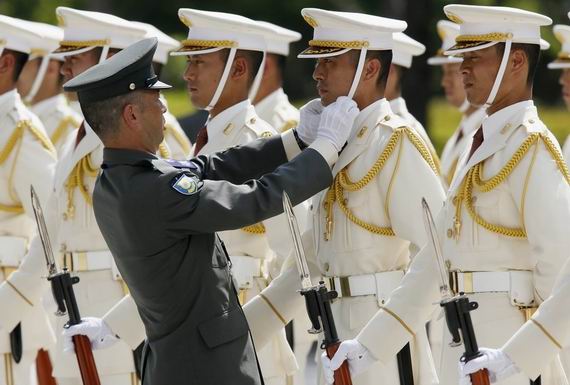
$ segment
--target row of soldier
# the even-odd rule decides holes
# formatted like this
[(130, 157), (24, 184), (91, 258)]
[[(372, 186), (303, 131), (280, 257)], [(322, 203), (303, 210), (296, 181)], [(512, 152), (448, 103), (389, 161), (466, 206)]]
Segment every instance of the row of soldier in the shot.
[[(235, 15), (180, 9), (179, 18), (189, 29), (188, 38), (179, 44), (149, 25), (130, 22), (110, 15), (59, 7), (56, 11), (62, 29), (2, 16), (1, 96), (2, 148), (0, 162), (4, 180), (1, 194), (2, 228), (0, 304), (7, 310), (0, 315), (2, 360), (1, 382), (26, 385), (39, 348), (49, 350), (58, 384), (73, 384), (81, 381), (68, 338), (77, 331), (93, 339), (98, 369), (105, 385), (137, 382), (132, 352), (145, 340), (145, 328), (96, 223), (92, 205), (92, 192), (103, 156), (103, 145), (74, 102), (66, 103), (60, 85), (137, 41), (153, 35), (159, 39), (154, 60), (157, 74), (171, 52), (189, 57), (184, 75), (193, 106), (209, 111), (209, 118), (192, 147), (171, 115), (165, 114), (165, 138), (159, 156), (178, 159), (209, 154), (297, 127), (298, 140), (308, 144), (314, 140), (311, 120), (344, 94), (355, 101), (361, 113), (347, 126), (352, 135), (332, 168), (333, 186), (296, 208), (316, 271), (341, 297), (332, 304), (341, 339), (348, 340), (339, 353), (350, 360), (356, 384), (399, 381), (396, 353), (410, 340), (414, 378), (419, 383), (458, 383), (457, 364), (462, 348), (446, 346), (449, 338), (432, 304), (435, 296), (425, 275), (435, 268), (428, 251), (417, 253), (428, 241), (421, 219), (421, 198), (425, 198), (435, 212), (443, 208), (438, 224), (457, 291), (471, 293), (481, 305), (474, 320), (482, 346), (503, 346), (548, 295), (565, 261), (568, 248), (563, 225), (568, 218), (568, 172), (554, 138), (542, 124), (532, 102), (532, 82), (540, 49), (549, 47), (540, 37), (540, 26), (551, 24), (547, 17), (519, 10), (489, 7), (448, 6), (444, 9), (450, 20), (437, 23), (443, 49), (428, 62), (443, 67), (442, 83), (448, 100), (465, 115), (442, 153), (441, 163), (422, 125), (409, 113), (399, 90), (402, 73), (425, 48), (404, 34), (406, 22), (361, 14), (305, 9), (301, 15), (314, 30), (314, 38), (298, 57), (318, 59), (313, 75), (321, 99), (307, 104), (299, 116), (281, 89), (282, 66), (291, 42), (301, 39), (297, 33)], [(292, 250), (284, 218), (279, 216), (248, 227), (220, 233), (228, 250), (266, 383), (283, 384), (293, 380), (303, 383), (303, 367), (312, 342), (297, 293), (297, 273), (286, 261)], [(82, 313), (93, 317), (62, 337), (63, 319), (55, 319), (46, 289), (43, 255), (38, 238), (33, 236), (29, 192), (31, 184), (40, 192), (54, 249), (61, 251), (59, 262), (81, 278), (76, 292)], [(503, 384), (521, 384), (541, 373), (543, 383), (565, 383), (564, 356), (523, 374), (535, 354), (514, 349), (507, 352), (521, 368)], [(534, 318), (536, 346), (549, 343), (560, 349), (565, 343), (541, 321)], [(555, 26), (564, 51), (550, 68), (569, 68), (565, 47), (570, 27)], [(287, 343), (283, 327), (295, 318), (295, 356)], [(16, 365), (12, 354), (19, 332), (24, 354)], [(331, 362), (324, 359), (324, 377), (319, 370), (320, 381), (331, 382)], [(424, 324), (432, 317), (429, 340)], [(24, 107), (16, 87), (31, 107)]]

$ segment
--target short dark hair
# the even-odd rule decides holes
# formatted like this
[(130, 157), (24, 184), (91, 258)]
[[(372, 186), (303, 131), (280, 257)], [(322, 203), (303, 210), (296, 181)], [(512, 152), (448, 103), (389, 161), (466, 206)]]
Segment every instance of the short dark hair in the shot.
[[(378, 77), (377, 82), (377, 86), (381, 87), (385, 87), (386, 85), (390, 70), (392, 59), (392, 50), (368, 50), (366, 56), (366, 60), (373, 60), (375, 59), (379, 61), (381, 65), (381, 72)], [(360, 54), (360, 50), (353, 50), (352, 56), (354, 60), (355, 64), (358, 63), (358, 59)]]
[[(262, 52), (247, 50), (237, 50), (236, 55), (242, 56), (248, 62), (248, 66), (251, 70), (248, 74), (248, 85), (251, 86), (256, 75), (261, 67), (261, 63), (263, 59), (263, 54)], [(222, 53), (221, 57), (222, 61), (226, 62), (229, 56), (230, 49), (225, 49), (221, 51)]]
[[(525, 54), (528, 61), (528, 65), (527, 86), (531, 86), (533, 84), (538, 65), (540, 59), (541, 53), (540, 45), (534, 44), (516, 43), (512, 43), (511, 52), (517, 50), (522, 50)], [(505, 47), (505, 43), (499, 43), (495, 45), (497, 52), (501, 57), (503, 55)]]
[(25, 65), (29, 58), (28, 54), (13, 50), (9, 49), (5, 49), (2, 55), (12, 55), (14, 58), (14, 67), (12, 75), (12, 80), (17, 81)]
[(85, 103), (80, 100), (81, 108), (86, 121), (97, 135), (103, 140), (117, 134), (119, 130), (119, 124), (124, 107), (128, 104), (136, 104), (141, 100), (139, 92), (131, 92), (129, 93), (120, 95), (99, 101)]

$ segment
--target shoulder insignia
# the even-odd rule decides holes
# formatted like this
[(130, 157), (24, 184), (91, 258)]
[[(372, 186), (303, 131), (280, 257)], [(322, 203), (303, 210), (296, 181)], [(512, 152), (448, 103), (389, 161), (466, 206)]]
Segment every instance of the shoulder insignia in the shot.
[(292, 119), (284, 122), (283, 124), (279, 129), (280, 132), (282, 133), (297, 126), (299, 121)]
[(387, 127), (393, 130), (395, 130), (404, 126), (408, 126), (407, 122), (397, 115), (395, 114), (390, 114), (388, 115), (387, 115), (379, 121), (378, 121), (377, 125)]
[(179, 175), (181, 176), (176, 177), (173, 181), (172, 188), (178, 192), (184, 195), (192, 195), (198, 191), (198, 185), (199, 179), (195, 176), (191, 176), (184, 174)]
[(262, 138), (268, 138), (274, 135), (273, 134), (273, 133), (269, 131), (265, 131), (260, 134), (261, 139)]

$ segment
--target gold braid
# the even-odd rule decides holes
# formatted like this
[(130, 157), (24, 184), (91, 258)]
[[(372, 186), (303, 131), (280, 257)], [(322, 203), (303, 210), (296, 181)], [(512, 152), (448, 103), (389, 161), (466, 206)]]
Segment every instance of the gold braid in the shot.
[(91, 162), (90, 154), (88, 154), (77, 163), (70, 175), (66, 183), (66, 187), (68, 198), (67, 209), (64, 215), (64, 219), (73, 219), (75, 212), (75, 206), (73, 202), (75, 189), (78, 188), (88, 205), (92, 206), (92, 197), (85, 184), (84, 179), (86, 175), (89, 177), (94, 178), (98, 175), (99, 167), (94, 167)]
[(68, 127), (78, 128), (80, 126), (80, 122), (76, 120), (73, 116), (70, 115), (63, 118), (58, 125), (54, 131), (51, 136), (51, 141), (54, 145), (59, 142), (59, 140), (63, 137), (65, 132)]
[[(504, 236), (516, 238), (527, 238), (525, 227), (517, 228), (493, 224), (485, 220), (477, 213), (473, 204), (473, 197), (472, 195), (474, 186), (483, 193), (490, 192), (506, 180), (528, 152), (533, 145), (538, 146), (541, 140), (550, 154), (555, 161), (565, 180), (570, 184), (570, 173), (562, 155), (548, 136), (542, 133), (531, 133), (509, 160), (496, 175), (489, 179), (483, 181), (484, 162), (481, 162), (471, 168), (467, 174), (459, 189), (459, 193), (454, 202), (456, 205), (455, 228), (455, 238), (458, 239), (461, 227), (461, 213), (462, 203), (464, 202), (468, 212), (474, 222), (489, 231)], [(528, 168), (530, 173), (533, 163)], [(521, 206), (521, 212), (525, 209)]]
[(347, 167), (340, 171), (335, 178), (331, 187), (327, 192), (323, 205), (326, 211), (326, 225), (325, 240), (329, 240), (332, 236), (333, 216), (333, 207), (335, 202), (350, 221), (369, 232), (379, 235), (386, 236), (394, 236), (395, 234), (392, 228), (379, 226), (366, 222), (355, 216), (346, 205), (346, 201), (344, 197), (344, 190), (352, 192), (358, 191), (362, 189), (372, 181), (381, 171), (399, 143), (407, 137), (437, 176), (437, 169), (429, 150), (426, 147), (424, 143), (413, 130), (407, 127), (401, 127), (394, 130), (386, 146), (366, 175), (358, 181), (354, 182), (349, 179), (347, 172)]
[(251, 234), (264, 234), (266, 231), (265, 226), (262, 224), (264, 223), (258, 223), (256, 224), (244, 227), (241, 230)]
[(159, 151), (158, 151), (161, 158), (167, 158), (165, 159), (171, 158), (171, 155), (169, 150), (163, 139), (163, 143), (162, 141), (159, 146)]

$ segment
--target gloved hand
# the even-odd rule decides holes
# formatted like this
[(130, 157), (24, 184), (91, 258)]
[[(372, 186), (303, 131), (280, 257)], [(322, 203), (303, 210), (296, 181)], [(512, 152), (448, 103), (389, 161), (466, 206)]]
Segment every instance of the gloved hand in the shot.
[(119, 340), (119, 339), (112, 331), (102, 318), (84, 317), (81, 323), (65, 328), (62, 333), (63, 339), (63, 351), (69, 353), (74, 353), (74, 346), (72, 338), (75, 335), (84, 335), (88, 337), (91, 343), (92, 349), (103, 349), (111, 346)]
[(337, 351), (332, 359), (328, 358), (325, 351), (321, 356), (321, 362), (322, 364), (324, 377), (327, 384), (334, 384), (334, 371), (338, 369), (346, 359), (348, 362), (350, 374), (354, 376), (365, 371), (376, 361), (365, 347), (356, 340), (347, 340), (341, 343)]
[(480, 348), (481, 356), (466, 363), (462, 362), (459, 363), (459, 367), (460, 385), (470, 385), (471, 381), (469, 375), (485, 368), (488, 370), (491, 383), (495, 383), (503, 380), (511, 376), (520, 372), (520, 370), (511, 360), (506, 353), (499, 349)]
[(317, 131), (321, 117), (321, 114), (324, 108), (321, 102), (321, 99), (317, 98), (310, 101), (300, 108), (300, 120), (298, 125), (295, 129), (299, 137), (305, 144), (309, 145), (317, 138)]
[(350, 134), (355, 119), (359, 112), (356, 102), (345, 96), (341, 96), (333, 103), (324, 108), (321, 114), (321, 117), (317, 132), (317, 137), (329, 140), (335, 147), (337, 151), (340, 151), (346, 142)]

